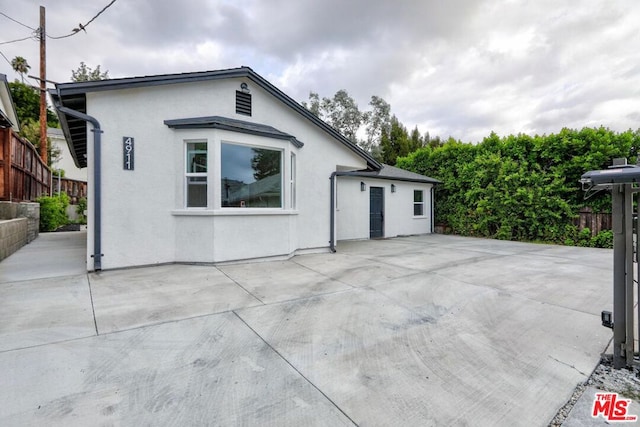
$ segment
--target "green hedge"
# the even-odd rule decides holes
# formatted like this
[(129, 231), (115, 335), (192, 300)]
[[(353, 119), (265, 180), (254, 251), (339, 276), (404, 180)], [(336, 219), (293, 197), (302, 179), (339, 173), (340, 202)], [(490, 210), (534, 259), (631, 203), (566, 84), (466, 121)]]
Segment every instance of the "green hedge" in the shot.
[(46, 232), (50, 231), (54, 231), (60, 227), (66, 225), (69, 221), (66, 213), (66, 209), (69, 204), (69, 198), (66, 193), (57, 193), (52, 196), (42, 196), (36, 200), (40, 205), (40, 231)]
[(87, 224), (87, 217), (85, 216), (85, 212), (87, 209), (87, 200), (84, 196), (78, 200), (78, 203), (76, 207), (76, 212), (78, 216), (78, 221), (82, 224)]
[(640, 131), (628, 131), (619, 133), (602, 127), (578, 130), (564, 129), (557, 134), (539, 136), (513, 135), (501, 138), (494, 133), (476, 145), (451, 140), (439, 147), (425, 147), (399, 160), (396, 166), (442, 180), (443, 184), (435, 187), (435, 223), (448, 225), (455, 234), (513, 240), (582, 244), (589, 246), (608, 247), (609, 235), (601, 233), (592, 239), (589, 231), (588, 245), (584, 234), (578, 233), (573, 221), (582, 206), (589, 206), (595, 211), (609, 212), (611, 208), (610, 194), (605, 192), (586, 200), (578, 180), (585, 171), (607, 168), (615, 157), (624, 157), (635, 164), (640, 143)]

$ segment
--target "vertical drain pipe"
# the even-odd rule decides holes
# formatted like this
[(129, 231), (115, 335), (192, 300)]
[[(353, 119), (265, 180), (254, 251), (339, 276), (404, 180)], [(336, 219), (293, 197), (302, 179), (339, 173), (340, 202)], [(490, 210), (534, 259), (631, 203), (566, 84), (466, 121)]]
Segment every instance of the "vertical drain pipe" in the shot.
[(103, 132), (97, 119), (91, 116), (63, 106), (58, 106), (57, 109), (61, 112), (70, 116), (83, 120), (92, 124), (93, 126), (92, 132), (94, 133), (94, 198), (94, 252), (92, 256), (94, 259), (94, 271), (101, 271), (101, 259), (102, 255), (101, 250), (101, 135)]
[(339, 173), (335, 170), (330, 176), (330, 186), (331, 184), (330, 195), (331, 199), (330, 204), (330, 242), (329, 240), (330, 247), (330, 251), (334, 253), (336, 252), (335, 243), (335, 191), (336, 177)]
[(433, 215), (434, 213), (434, 194), (435, 184), (432, 184), (431, 188), (430, 189), (430, 223), (431, 221), (430, 228), (430, 232), (433, 233), (434, 231), (434, 223), (435, 223)]

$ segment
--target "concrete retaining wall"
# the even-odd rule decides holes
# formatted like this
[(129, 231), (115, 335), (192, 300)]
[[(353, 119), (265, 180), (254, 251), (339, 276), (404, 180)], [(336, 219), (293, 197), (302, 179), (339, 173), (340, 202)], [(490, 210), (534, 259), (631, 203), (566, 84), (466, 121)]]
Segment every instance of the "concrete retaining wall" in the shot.
[(4, 259), (26, 244), (29, 243), (38, 237), (39, 229), (39, 219), (40, 207), (39, 203), (23, 202), (18, 203), (5, 201), (0, 201), (0, 260)]
[(27, 243), (28, 227), (28, 222), (27, 218), (16, 218), (18, 219), (4, 220), (0, 220), (0, 260), (4, 259), (15, 252)]
[(17, 216), (19, 218), (26, 218), (28, 223), (27, 236), (27, 243), (29, 243), (37, 238), (39, 233), (40, 207), (39, 203), (31, 203), (24, 202), (18, 203)]

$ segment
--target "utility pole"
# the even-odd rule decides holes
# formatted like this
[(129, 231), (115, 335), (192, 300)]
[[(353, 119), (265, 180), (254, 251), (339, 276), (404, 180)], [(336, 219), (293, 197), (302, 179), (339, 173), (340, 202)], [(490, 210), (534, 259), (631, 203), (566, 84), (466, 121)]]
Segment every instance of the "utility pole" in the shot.
[(45, 7), (40, 5), (40, 22), (39, 33), (40, 43), (40, 145), (39, 149), (41, 158), (46, 165), (48, 163), (47, 146), (47, 110), (46, 87), (46, 44)]

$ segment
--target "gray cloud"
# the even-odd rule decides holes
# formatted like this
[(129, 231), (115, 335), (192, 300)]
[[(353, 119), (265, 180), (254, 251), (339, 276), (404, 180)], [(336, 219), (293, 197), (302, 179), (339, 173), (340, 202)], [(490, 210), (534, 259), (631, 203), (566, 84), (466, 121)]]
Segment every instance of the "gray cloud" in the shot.
[[(640, 105), (640, 33), (636, 30), (640, 17), (640, 5), (634, 0), (584, 0), (578, 5), (552, 0), (527, 1), (521, 0), (385, 1), (299, 0), (185, 0), (179, 3), (147, 0), (130, 1), (119, 0), (90, 26), (87, 33), (48, 43), (50, 79), (67, 80), (80, 61), (109, 70), (112, 77), (194, 71), (249, 65), (298, 101), (306, 100), (310, 90), (331, 97), (338, 89), (346, 89), (364, 109), (372, 95), (382, 96), (391, 104), (392, 110), (409, 129), (417, 125), (422, 132), (476, 141), (494, 131), (498, 133), (551, 133), (565, 127), (603, 125), (616, 129), (638, 128)], [(63, 34), (95, 14), (104, 4), (77, 0), (23, 0), (18, 7), (9, 0), (0, 0), (0, 10), (36, 27), (39, 3), (47, 7), (48, 33)], [(37, 69), (37, 43), (29, 41), (0, 46), (6, 57), (23, 56)], [(4, 41), (23, 36), (27, 30), (6, 20), (0, 22)], [(0, 58), (0, 72), (15, 76), (9, 65)]]

